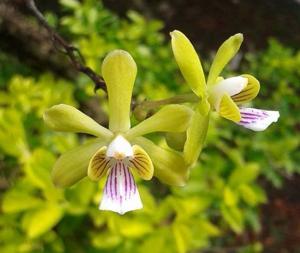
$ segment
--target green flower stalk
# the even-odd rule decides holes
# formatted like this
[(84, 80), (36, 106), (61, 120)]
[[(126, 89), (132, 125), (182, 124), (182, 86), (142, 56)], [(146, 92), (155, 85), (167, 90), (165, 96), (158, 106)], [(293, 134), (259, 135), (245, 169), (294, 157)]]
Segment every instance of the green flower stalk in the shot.
[(107, 86), (109, 114), (109, 130), (100, 125), (88, 116), (71, 106), (62, 104), (53, 106), (44, 113), (44, 121), (52, 129), (58, 131), (82, 133), (93, 135), (95, 139), (62, 155), (55, 164), (52, 174), (52, 178), (55, 185), (62, 187), (70, 186), (87, 176), (92, 180), (98, 181), (103, 177), (107, 177), (99, 209), (113, 211), (123, 214), (128, 211), (142, 208), (142, 204), (138, 190), (134, 180), (133, 172), (145, 180), (150, 180), (154, 175), (161, 181), (167, 184), (180, 186), (184, 185), (188, 175), (188, 167), (182, 154), (173, 150), (160, 147), (142, 136), (153, 132), (184, 132), (188, 127), (194, 111), (183, 105), (167, 105), (150, 117), (131, 128), (130, 119), (130, 108), (132, 91), (137, 71), (136, 64), (130, 54), (122, 50), (115, 50), (107, 55), (102, 65), (102, 74)]
[(172, 49), (177, 63), (183, 76), (193, 92), (199, 98), (199, 102), (196, 107), (190, 126), (187, 131), (187, 139), (184, 145), (184, 153), (187, 164), (192, 164), (197, 160), (204, 142), (207, 130), (210, 111), (216, 111), (220, 116), (232, 121), (239, 125), (254, 131), (263, 131), (273, 122), (277, 121), (279, 117), (279, 111), (270, 111), (251, 108), (241, 107), (241, 105), (249, 102), (256, 97), (260, 89), (260, 85), (257, 79), (250, 75), (246, 74), (225, 79), (219, 75), (231, 59), (235, 56), (239, 49), (243, 40), (243, 34), (237, 34), (232, 36), (223, 43), (218, 50), (212, 64), (206, 81), (199, 56), (197, 54), (192, 44), (186, 36), (179, 31), (175, 30), (171, 34)]

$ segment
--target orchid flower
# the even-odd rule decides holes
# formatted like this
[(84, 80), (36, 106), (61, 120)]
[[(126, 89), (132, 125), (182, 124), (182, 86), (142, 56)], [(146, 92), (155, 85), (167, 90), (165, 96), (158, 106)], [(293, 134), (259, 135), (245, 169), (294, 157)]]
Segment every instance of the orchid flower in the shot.
[(173, 185), (184, 185), (188, 175), (188, 168), (181, 153), (160, 147), (142, 136), (153, 132), (182, 132), (187, 129), (193, 112), (188, 107), (180, 105), (169, 105), (164, 107), (152, 116), (141, 122), (132, 128), (130, 126), (130, 108), (132, 92), (137, 70), (136, 64), (130, 54), (122, 50), (115, 50), (107, 55), (102, 65), (102, 74), (107, 86), (109, 118), (109, 129), (100, 125), (88, 116), (71, 106), (62, 104), (53, 106), (44, 113), (44, 120), (47, 125), (54, 130), (68, 132), (86, 133), (98, 137), (93, 140), (62, 155), (55, 164), (52, 174), (53, 182), (58, 186), (65, 187), (70, 186), (86, 176), (93, 180), (97, 181), (106, 176), (106, 181), (99, 209), (104, 210), (109, 210), (123, 214), (128, 211), (142, 208), (142, 204), (133, 173), (145, 180), (150, 180), (154, 174), (162, 182)]
[[(217, 52), (209, 72), (208, 77), (206, 82), (200, 59), (190, 41), (184, 34), (176, 30), (171, 33), (173, 52), (178, 65), (186, 81), (196, 96), (198, 96), (200, 101), (195, 111), (191, 125), (187, 132), (193, 137), (193, 140), (186, 142), (185, 149), (195, 148), (194, 156), (187, 159), (189, 162), (193, 162), (198, 156), (205, 138), (208, 124), (208, 115), (210, 111), (216, 111), (222, 117), (232, 121), (246, 128), (256, 131), (261, 131), (266, 129), (272, 122), (276, 122), (279, 117), (279, 112), (244, 107), (240, 106), (249, 102), (256, 97), (259, 91), (260, 87), (259, 81), (251, 75), (246, 74), (225, 79), (219, 75), (225, 66), (235, 55), (239, 49), (243, 39), (243, 34), (237, 34), (232, 36), (223, 43)], [(199, 146), (195, 150), (198, 142)]]

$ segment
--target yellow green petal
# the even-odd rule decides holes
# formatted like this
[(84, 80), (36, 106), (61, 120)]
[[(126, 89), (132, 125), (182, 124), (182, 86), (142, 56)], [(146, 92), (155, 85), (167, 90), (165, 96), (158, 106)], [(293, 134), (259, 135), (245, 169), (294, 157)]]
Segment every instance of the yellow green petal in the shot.
[(66, 187), (70, 186), (74, 184), (86, 176), (87, 176), (87, 173), (89, 162), (92, 157), (97, 151), (100, 148), (106, 144), (106, 142), (97, 139), (87, 143), (74, 149), (69, 151), (61, 156), (60, 157), (55, 164), (52, 173), (52, 180), (55, 185), (59, 187)]
[(202, 98), (205, 94), (205, 89), (206, 91), (205, 84), (205, 78), (200, 60), (192, 44), (186, 36), (181, 32), (176, 30), (170, 33), (171, 37), (172, 49), (177, 63), (186, 81), (195, 94)]
[(184, 147), (184, 157), (186, 162), (189, 166), (193, 166), (197, 161), (203, 147), (206, 138), (209, 122), (209, 114), (204, 115), (199, 110), (196, 110), (192, 118), (190, 126), (187, 131), (187, 136), (186, 141)]
[(154, 169), (152, 162), (149, 156), (144, 149), (137, 145), (134, 145), (133, 147), (134, 157), (131, 161), (130, 159), (130, 168), (134, 169), (142, 179), (146, 180), (150, 180), (153, 177)]
[(241, 75), (249, 80), (246, 87), (239, 93), (231, 97), (235, 103), (240, 104), (246, 103), (249, 102), (255, 98), (259, 92), (260, 88), (260, 84), (258, 80), (254, 77), (250, 75), (247, 74)]
[(221, 100), (218, 111), (219, 115), (227, 119), (231, 120), (235, 122), (239, 122), (241, 119), (241, 117), (240, 112), (238, 107), (232, 99), (228, 94), (224, 94)]
[(106, 83), (108, 95), (109, 103), (109, 129), (114, 132), (123, 132), (127, 131), (130, 127), (130, 107), (133, 87), (136, 76), (137, 71), (137, 67), (135, 62), (129, 53), (125, 51), (121, 50), (114, 50), (106, 56), (103, 62), (102, 67), (102, 74)]
[(189, 107), (182, 105), (167, 105), (161, 109), (156, 113), (131, 129), (127, 132), (126, 137), (130, 139), (135, 137), (154, 132), (182, 132), (186, 130), (189, 124), (193, 111)]
[(147, 153), (150, 157), (153, 162), (154, 166), (154, 176), (158, 178), (162, 182), (170, 185), (183, 186), (185, 185), (189, 175), (189, 168), (186, 164), (182, 155), (178, 152), (160, 147), (149, 140), (143, 137), (137, 137), (132, 141), (136, 144), (142, 147)]
[(105, 145), (104, 147), (102, 147), (94, 154), (89, 163), (88, 168), (88, 174), (89, 178), (95, 181), (97, 181), (101, 179), (102, 177), (106, 175), (106, 173), (110, 167), (110, 160), (106, 158), (106, 154), (107, 148)]
[(107, 129), (103, 127), (91, 118), (74, 107), (69, 105), (63, 104), (53, 106), (44, 112), (43, 119), (47, 126), (56, 131), (68, 132), (85, 133), (89, 134), (106, 139), (107, 139), (113, 136), (111, 132)]
[(239, 33), (228, 38), (220, 47), (217, 52), (209, 72), (207, 83), (208, 85), (215, 84), (218, 77), (221, 72), (228, 62), (235, 56), (239, 49), (242, 43), (243, 39), (243, 34)]

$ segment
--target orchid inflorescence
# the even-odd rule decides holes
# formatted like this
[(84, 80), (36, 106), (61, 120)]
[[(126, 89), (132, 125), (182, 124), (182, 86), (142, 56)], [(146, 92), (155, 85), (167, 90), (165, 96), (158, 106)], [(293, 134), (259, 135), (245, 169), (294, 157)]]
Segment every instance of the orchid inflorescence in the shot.
[[(135, 174), (145, 180), (149, 180), (154, 176), (162, 182), (170, 185), (181, 186), (186, 184), (190, 170), (197, 161), (204, 144), (209, 123), (210, 112), (215, 111), (221, 116), (249, 129), (256, 131), (264, 130), (273, 122), (277, 121), (280, 114), (276, 111), (259, 110), (252, 108), (240, 107), (240, 105), (247, 103), (257, 95), (260, 87), (258, 80), (249, 74), (226, 78), (219, 76), (224, 67), (236, 54), (242, 42), (243, 38), (241, 34), (237, 34), (231, 37), (221, 45), (212, 64), (206, 81), (199, 57), (191, 43), (185, 35), (178, 31), (173, 31), (171, 35), (173, 53), (184, 78), (194, 94), (191, 99), (183, 102), (189, 102), (192, 106), (176, 104), (173, 99), (171, 104), (165, 105), (151, 116), (143, 120), (131, 128), (130, 116), (132, 92), (137, 72), (136, 63), (128, 52), (121, 50), (115, 50), (108, 54), (102, 63), (102, 74), (106, 84), (108, 97), (109, 128), (105, 128), (89, 117), (72, 106), (63, 104), (53, 106), (44, 113), (44, 121), (51, 128), (57, 131), (83, 133), (95, 136), (92, 140), (62, 155), (55, 164), (52, 174), (54, 184), (61, 187), (69, 187), (88, 175), (91, 180), (97, 181), (106, 176), (106, 180), (99, 209), (104, 210), (109, 210), (123, 214), (129, 211), (142, 208), (142, 202), (134, 178)], [(162, 147), (143, 136), (154, 132), (174, 133), (173, 137), (185, 133), (182, 147), (176, 150), (172, 148), (172, 144)]]

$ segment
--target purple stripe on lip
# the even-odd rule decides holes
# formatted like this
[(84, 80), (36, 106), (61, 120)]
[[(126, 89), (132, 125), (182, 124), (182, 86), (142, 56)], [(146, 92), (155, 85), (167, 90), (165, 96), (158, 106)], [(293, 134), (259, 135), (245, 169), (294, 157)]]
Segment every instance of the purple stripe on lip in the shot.
[(110, 194), (110, 198), (113, 199), (112, 182), (113, 184), (112, 180), (114, 172), (114, 167), (112, 167), (109, 177), (109, 186)]
[(132, 178), (129, 171), (127, 170), (126, 169), (126, 173), (128, 173), (129, 179), (129, 195), (131, 195), (132, 191)]
[(114, 183), (114, 188), (115, 192), (114, 192), (116, 199), (118, 195), (117, 186), (117, 182), (118, 184), (117, 179), (118, 175), (117, 175), (119, 168), (119, 164), (118, 162), (115, 168)]
[(242, 120), (239, 122), (237, 123), (244, 124), (250, 124), (252, 122), (248, 121), (244, 121)]
[(253, 116), (262, 116), (260, 114), (256, 113), (242, 112), (241, 113), (242, 115)]
[(260, 116), (253, 117), (255, 116), (252, 117), (248, 116), (242, 116), (242, 119), (251, 119), (249, 120), (254, 119), (255, 120), (256, 118), (256, 120), (262, 117)]
[(124, 164), (122, 164), (123, 174), (124, 174), (125, 186), (125, 200), (127, 198), (128, 192), (128, 181), (127, 176), (126, 169)]

